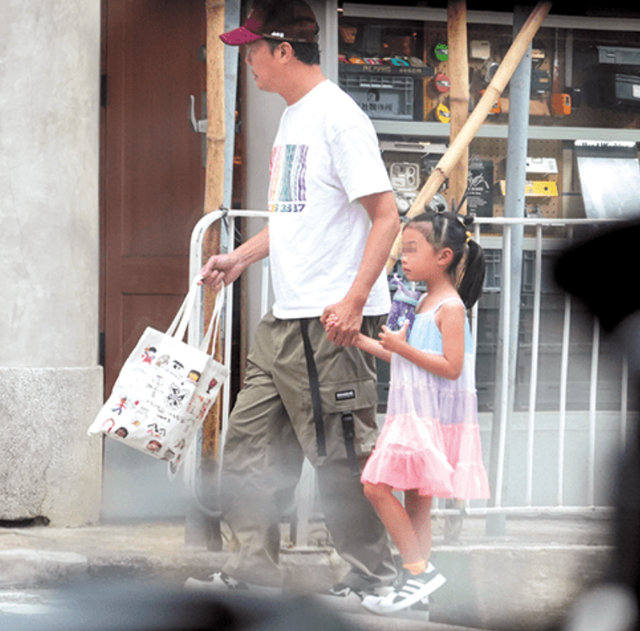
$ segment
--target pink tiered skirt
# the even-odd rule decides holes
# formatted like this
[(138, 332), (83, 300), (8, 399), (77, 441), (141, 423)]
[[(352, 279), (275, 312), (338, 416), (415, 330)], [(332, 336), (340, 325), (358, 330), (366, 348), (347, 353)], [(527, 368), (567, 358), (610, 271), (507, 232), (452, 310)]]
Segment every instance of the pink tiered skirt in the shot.
[(483, 461), (480, 434), (477, 418), (477, 398), (475, 392), (463, 387), (464, 381), (448, 381), (434, 376), (419, 369), (421, 374), (415, 374), (415, 367), (397, 366), (392, 366), (405, 374), (392, 382), (389, 397), (389, 411), (375, 447), (362, 473), (362, 482), (386, 484), (397, 490), (418, 489), (420, 494), (462, 500), (490, 498), (489, 484)]

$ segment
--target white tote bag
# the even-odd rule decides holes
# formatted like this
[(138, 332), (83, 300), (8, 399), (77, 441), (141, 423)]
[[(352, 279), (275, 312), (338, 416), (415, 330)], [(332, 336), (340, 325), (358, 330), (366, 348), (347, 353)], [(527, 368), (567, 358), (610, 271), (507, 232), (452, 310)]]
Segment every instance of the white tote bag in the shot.
[(207, 351), (212, 340), (215, 349), (218, 326), (224, 298), (224, 289), (218, 293), (209, 327), (199, 348), (186, 344), (183, 340), (193, 309), (197, 292), (202, 290), (198, 283), (201, 277), (196, 277), (179, 311), (165, 334), (148, 326), (137, 345), (124, 364), (108, 399), (89, 428), (88, 435), (101, 433), (151, 456), (168, 462), (170, 475), (177, 472), (198, 430), (218, 395), (222, 385), (228, 377), (228, 369), (212, 357)]

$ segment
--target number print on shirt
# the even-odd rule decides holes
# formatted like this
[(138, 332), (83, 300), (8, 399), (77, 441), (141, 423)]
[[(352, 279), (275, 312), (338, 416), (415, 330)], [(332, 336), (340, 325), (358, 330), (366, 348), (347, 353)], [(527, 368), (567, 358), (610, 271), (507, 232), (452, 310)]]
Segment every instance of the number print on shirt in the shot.
[(288, 144), (274, 147), (271, 158), (270, 171), (269, 212), (302, 212), (306, 205), (306, 181), (308, 146)]

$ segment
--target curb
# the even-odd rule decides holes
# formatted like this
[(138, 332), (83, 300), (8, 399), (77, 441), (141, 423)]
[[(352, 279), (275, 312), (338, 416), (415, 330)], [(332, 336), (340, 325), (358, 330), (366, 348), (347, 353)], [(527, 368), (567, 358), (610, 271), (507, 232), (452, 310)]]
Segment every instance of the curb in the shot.
[(83, 555), (71, 552), (61, 552), (26, 549), (14, 549), (16, 550), (0, 551), (0, 587), (22, 587), (45, 583), (53, 584), (63, 581), (75, 579), (88, 572), (89, 568), (89, 559)]

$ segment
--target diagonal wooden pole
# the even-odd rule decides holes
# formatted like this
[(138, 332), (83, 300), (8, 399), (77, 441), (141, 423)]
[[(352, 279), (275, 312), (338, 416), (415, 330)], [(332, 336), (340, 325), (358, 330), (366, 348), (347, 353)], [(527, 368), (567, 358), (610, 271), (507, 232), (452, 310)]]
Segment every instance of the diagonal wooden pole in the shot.
[[(495, 103), (500, 97), (533, 39), (551, 8), (552, 2), (542, 1), (536, 6), (511, 45), (492, 80), (458, 135), (443, 156), (421, 190), (407, 214), (409, 218), (422, 212), (448, 177), (477, 133)], [(387, 265), (387, 271), (390, 272), (399, 257), (401, 239), (399, 236), (393, 245)]]

